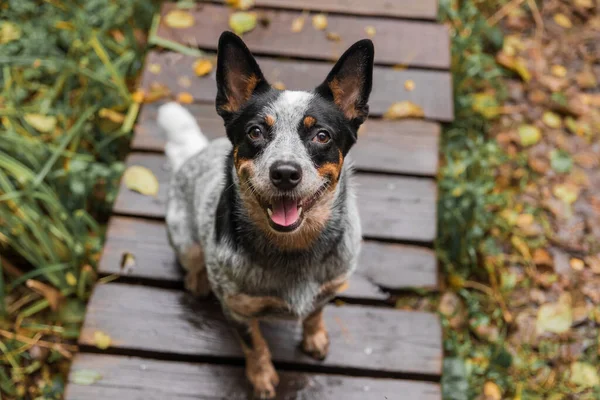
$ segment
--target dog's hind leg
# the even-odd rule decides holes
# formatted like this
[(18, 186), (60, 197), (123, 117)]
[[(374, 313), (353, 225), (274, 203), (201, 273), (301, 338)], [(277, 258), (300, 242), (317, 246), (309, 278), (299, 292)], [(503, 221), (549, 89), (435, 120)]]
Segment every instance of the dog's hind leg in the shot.
[(259, 399), (274, 399), (276, 394), (275, 388), (279, 382), (279, 377), (275, 370), (271, 360), (271, 354), (267, 344), (260, 331), (259, 323), (258, 319), (253, 319), (247, 322), (231, 319), (231, 322), (241, 342), (246, 360), (246, 375), (253, 387), (255, 397)]
[(184, 279), (185, 288), (194, 295), (200, 297), (206, 297), (210, 294), (211, 290), (209, 279), (202, 248), (199, 243), (194, 243), (182, 252), (179, 258), (180, 262), (186, 271), (185, 281)]
[(303, 324), (303, 338), (301, 346), (304, 352), (318, 360), (322, 360), (326, 358), (329, 348), (329, 338), (323, 319), (323, 308), (321, 307), (304, 319)]

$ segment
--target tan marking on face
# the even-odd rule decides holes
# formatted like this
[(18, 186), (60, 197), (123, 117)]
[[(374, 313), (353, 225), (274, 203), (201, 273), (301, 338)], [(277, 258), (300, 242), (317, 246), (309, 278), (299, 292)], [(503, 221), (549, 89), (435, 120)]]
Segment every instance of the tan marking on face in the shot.
[(279, 378), (275, 370), (271, 360), (271, 354), (265, 340), (260, 331), (258, 320), (255, 319), (249, 322), (249, 331), (252, 342), (252, 349), (248, 348), (242, 341), (242, 346), (246, 360), (246, 376), (253, 386), (255, 395), (261, 398), (271, 398), (275, 396), (275, 387), (279, 382)]
[(341, 83), (336, 77), (329, 83), (329, 87), (333, 95), (335, 104), (340, 108), (346, 117), (351, 120), (360, 116), (360, 112), (356, 107), (356, 103), (358, 99), (359, 93), (360, 82), (355, 79), (346, 79)]
[(340, 176), (343, 165), (343, 157), (342, 153), (338, 150), (338, 163), (326, 163), (319, 167), (318, 170), (319, 175), (325, 178), (329, 178), (331, 182), (329, 189), (334, 190), (336, 186)]
[(235, 166), (238, 176), (242, 182), (247, 182), (253, 176), (254, 170), (254, 163), (252, 159), (242, 158), (244, 157), (239, 157), (238, 152), (239, 148), (235, 147), (233, 151), (234, 166)]
[(229, 309), (239, 316), (245, 318), (253, 318), (266, 311), (274, 310), (279, 311), (289, 310), (290, 308), (288, 304), (280, 298), (269, 296), (251, 296), (241, 293), (233, 295), (229, 295), (225, 297), (225, 303)]
[(306, 116), (303, 122), (306, 129), (310, 129), (311, 128), (316, 124), (316, 120), (314, 117), (310, 116)]
[(328, 352), (329, 346), (329, 338), (323, 319), (323, 310), (321, 308), (306, 318), (303, 322), (303, 334), (302, 347), (304, 351), (320, 361), (325, 358)]
[(266, 115), (265, 118), (265, 122), (269, 127), (273, 127), (276, 121), (274, 116), (270, 115)]

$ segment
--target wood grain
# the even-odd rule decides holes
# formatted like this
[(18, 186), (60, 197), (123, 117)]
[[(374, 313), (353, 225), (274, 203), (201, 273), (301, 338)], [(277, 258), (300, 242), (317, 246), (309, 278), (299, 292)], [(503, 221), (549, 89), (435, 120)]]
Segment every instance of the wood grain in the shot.
[[(373, 87), (369, 102), (371, 116), (382, 116), (393, 103), (401, 101), (409, 101), (420, 106), (423, 110), (425, 118), (444, 122), (453, 120), (453, 106), (451, 73), (444, 71), (429, 71), (410, 69), (399, 70), (385, 67), (375, 67), (373, 74)], [(190, 93), (196, 101), (214, 103), (216, 92), (216, 70), (202, 77), (195, 76), (193, 65), (198, 59), (172, 52), (154, 52), (148, 55), (141, 86), (146, 91), (159, 84), (166, 86), (174, 96), (182, 92)], [(312, 90), (323, 81), (333, 66), (333, 63), (292, 60), (281, 60), (265, 57), (258, 57), (257, 59), (266, 78), (271, 84), (283, 83), (286, 88), (292, 90)], [(412, 81), (414, 89), (406, 91), (405, 82)], [(216, 56), (211, 54), (206, 56), (216, 65)]]
[[(390, 121), (374, 119), (369, 119), (360, 130), (357, 144), (352, 149), (350, 155), (357, 170), (364, 171), (382, 172), (428, 176), (436, 176), (438, 166), (438, 150), (440, 126), (435, 123), (417, 120)], [(132, 149), (148, 151), (163, 151), (165, 143), (165, 134), (156, 122), (157, 109), (163, 103), (152, 103), (144, 105), (138, 120), (132, 144)], [(225, 136), (225, 131), (222, 120), (216, 113), (213, 106), (208, 105), (193, 104), (185, 106), (195, 117), (204, 134), (211, 139)]]
[[(413, 178), (371, 174), (357, 174), (355, 180), (357, 187), (359, 208), (364, 236), (368, 238), (422, 242), (432, 242), (436, 235), (436, 214), (437, 188), (434, 180), (423, 178)], [(122, 183), (113, 210), (118, 214), (158, 218), (164, 218), (170, 174), (166, 158), (161, 154), (131, 153), (127, 160), (127, 165), (140, 165), (152, 170), (159, 182), (159, 191), (156, 197), (142, 195), (127, 188)]]
[[(345, 370), (375, 372), (390, 377), (399, 377), (405, 374), (439, 376), (441, 372), (442, 350), (442, 336), (440, 322), (435, 314), (371, 307), (345, 305), (340, 307), (326, 305), (324, 315), (332, 344), (327, 359), (321, 363), (303, 354), (298, 347), (301, 336), (300, 324), (293, 321), (275, 321), (263, 322), (261, 328), (273, 355), (274, 362), (299, 364), (314, 370), (326, 370), (340, 373)], [(180, 291), (113, 283), (96, 286), (88, 306), (88, 311), (79, 341), (81, 345), (94, 346), (94, 333), (101, 330), (112, 338), (112, 351), (125, 351), (141, 354), (145, 352), (168, 354), (176, 359), (182, 356), (198, 360), (209, 358), (241, 360), (242, 352), (237, 340), (224, 320), (216, 300), (198, 301)]]
[[(245, 377), (243, 368), (239, 367), (182, 362), (160, 361), (135, 357), (88, 354), (80, 354), (75, 357), (71, 370), (65, 400), (131, 400), (210, 399), (245, 400), (251, 397), (251, 391)], [(296, 400), (365, 400), (363, 399), (439, 400), (441, 396), (439, 384), (434, 383), (374, 378), (350, 377), (332, 374), (328, 375), (298, 372), (279, 371), (280, 383), (277, 389), (278, 395), (277, 399)], [(76, 377), (80, 370), (93, 370), (102, 376), (100, 380), (91, 385), (78, 385)]]
[[(391, 17), (435, 20), (437, 17), (437, 0), (372, 0), (368, 1), (360, 0), (257, 0), (255, 3), (257, 7), (267, 7), (297, 10), (307, 10), (319, 12), (325, 12), (372, 16)], [(224, 3), (224, 0), (215, 0), (219, 3)]]
[[(301, 15), (301, 11), (286, 11), (260, 10), (260, 18), (269, 24), (258, 24), (254, 30), (245, 34), (243, 38), (248, 47), (257, 54), (310, 58), (328, 60), (335, 60), (353, 43), (366, 37), (365, 28), (370, 26), (375, 28), (376, 34), (372, 39), (375, 45), (375, 63), (391, 65), (401, 64), (410, 66), (446, 69), (450, 68), (450, 53), (448, 29), (443, 25), (434, 23), (371, 18), (372, 17), (358, 18), (349, 16), (329, 15), (327, 31), (337, 33), (341, 38), (340, 42), (327, 39), (325, 32), (314, 29), (309, 18), (303, 30), (297, 33), (290, 31), (293, 20)], [(196, 22), (192, 27), (174, 29), (166, 25), (163, 18), (158, 28), (158, 36), (163, 38), (194, 47), (215, 50), (221, 33), (230, 29), (228, 22), (231, 10), (224, 6), (209, 4), (198, 4), (188, 11), (193, 15)], [(165, 15), (177, 6), (173, 3), (165, 3), (160, 14)]]
[[(135, 279), (161, 281), (169, 286), (180, 286), (182, 276), (173, 251), (167, 240), (166, 228), (163, 222), (136, 218), (114, 216), (111, 220), (106, 235), (106, 240), (102, 257), (97, 270), (102, 274), (115, 274)], [(350, 280), (349, 288), (340, 295), (341, 299), (378, 300), (386, 300), (389, 296), (379, 288), (397, 290), (414, 287), (433, 289), (437, 287), (437, 264), (434, 252), (429, 249), (415, 246), (401, 245), (364, 241), (358, 268)], [(134, 256), (135, 264), (125, 268), (120, 265), (126, 252)]]

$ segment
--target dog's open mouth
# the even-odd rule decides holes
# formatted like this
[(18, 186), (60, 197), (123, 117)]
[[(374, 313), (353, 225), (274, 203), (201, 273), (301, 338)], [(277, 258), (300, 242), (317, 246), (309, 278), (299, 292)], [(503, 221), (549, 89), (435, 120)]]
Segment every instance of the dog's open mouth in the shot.
[(300, 199), (286, 196), (273, 199), (266, 207), (266, 211), (268, 216), (271, 227), (275, 230), (282, 232), (290, 232), (298, 228), (301, 224), (306, 213), (315, 203), (322, 192), (320, 189), (316, 194), (306, 199)]

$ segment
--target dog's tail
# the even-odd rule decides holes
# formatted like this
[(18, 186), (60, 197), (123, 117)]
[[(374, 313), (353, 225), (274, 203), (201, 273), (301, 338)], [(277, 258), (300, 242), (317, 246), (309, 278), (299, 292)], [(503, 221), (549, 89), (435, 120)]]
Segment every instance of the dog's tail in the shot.
[(208, 140), (203, 134), (191, 113), (178, 103), (170, 102), (159, 108), (158, 112), (157, 121), (166, 133), (167, 141), (165, 147), (165, 152), (174, 171), (178, 170), (181, 165), (192, 156), (208, 146)]

